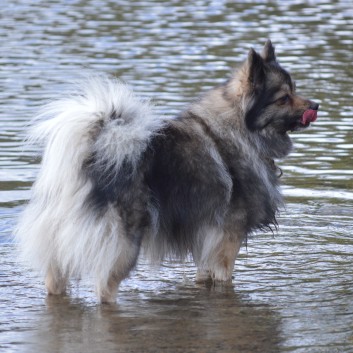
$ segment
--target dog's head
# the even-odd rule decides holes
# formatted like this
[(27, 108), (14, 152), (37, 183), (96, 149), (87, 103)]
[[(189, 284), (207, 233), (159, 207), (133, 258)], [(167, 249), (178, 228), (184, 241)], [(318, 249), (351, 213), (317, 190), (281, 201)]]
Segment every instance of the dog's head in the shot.
[(308, 127), (310, 123), (315, 121), (317, 117), (318, 104), (312, 101), (299, 96), (296, 92), (295, 83), (293, 82), (289, 73), (280, 66), (276, 59), (274, 47), (269, 39), (265, 44), (262, 54), (258, 54), (255, 50), (251, 49), (244, 67), (246, 76), (245, 93), (244, 97), (246, 101), (245, 108), (245, 120), (247, 128), (253, 132), (257, 131), (263, 134), (270, 130), (272, 135), (275, 133), (281, 135), (285, 134), (289, 131), (293, 131)]

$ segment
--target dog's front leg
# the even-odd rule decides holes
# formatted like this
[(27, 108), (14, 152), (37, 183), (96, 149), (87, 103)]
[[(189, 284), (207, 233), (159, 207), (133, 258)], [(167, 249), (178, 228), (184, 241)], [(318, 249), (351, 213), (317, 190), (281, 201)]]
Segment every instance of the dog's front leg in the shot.
[(232, 275), (234, 267), (234, 263), (242, 242), (242, 237), (238, 237), (224, 236), (222, 240), (213, 248), (208, 248), (204, 246), (202, 257), (202, 261), (198, 265), (198, 269), (196, 277), (196, 283), (204, 283), (211, 282), (215, 284), (231, 285), (232, 281)]

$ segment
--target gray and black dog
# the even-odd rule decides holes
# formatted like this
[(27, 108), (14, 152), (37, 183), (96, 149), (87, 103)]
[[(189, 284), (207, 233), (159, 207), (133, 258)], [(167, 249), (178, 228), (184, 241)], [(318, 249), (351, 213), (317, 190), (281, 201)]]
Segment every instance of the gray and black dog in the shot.
[(157, 115), (149, 102), (137, 98), (129, 88), (117, 80), (103, 76), (90, 78), (81, 83), (78, 90), (44, 107), (31, 137), (43, 144), (44, 148), (40, 172), (32, 190), (32, 197), (21, 218), (16, 232), (26, 259), (45, 273), (48, 294), (62, 294), (70, 277), (81, 278), (84, 274), (94, 278), (98, 297), (101, 302), (115, 302), (118, 285), (133, 270), (141, 251), (154, 263), (170, 257), (182, 259), (190, 254), (198, 267), (196, 278), (197, 282), (231, 283), (234, 262), (243, 241), (251, 231), (276, 225), (276, 213), (282, 202), (275, 159), (284, 157), (291, 151), (292, 145), (288, 132), (308, 127), (317, 117), (318, 104), (297, 95), (290, 75), (278, 64), (271, 41), (267, 41), (261, 55), (251, 49), (245, 62), (224, 84), (204, 94), (177, 117), (168, 119)]

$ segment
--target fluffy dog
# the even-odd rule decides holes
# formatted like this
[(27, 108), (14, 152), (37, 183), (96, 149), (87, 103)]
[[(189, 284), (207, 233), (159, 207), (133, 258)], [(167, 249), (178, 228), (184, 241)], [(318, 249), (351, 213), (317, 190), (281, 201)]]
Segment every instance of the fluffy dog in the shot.
[(44, 148), (40, 171), (32, 190), (32, 197), (23, 214), (18, 226), (17, 232), (25, 257), (44, 272), (48, 294), (63, 294), (69, 277), (81, 278), (84, 274), (93, 277), (100, 302), (115, 302), (118, 284), (126, 278), (134, 267), (141, 251), (154, 263), (169, 257), (182, 259), (191, 254), (198, 268), (196, 280), (200, 282), (230, 283), (235, 259), (242, 243), (249, 233), (276, 224), (276, 213), (282, 202), (275, 159), (286, 157), (293, 145), (287, 132), (304, 128), (317, 119), (318, 104), (297, 95), (290, 75), (278, 64), (271, 41), (267, 41), (261, 55), (251, 49), (245, 62), (224, 84), (206, 93), (173, 119), (167, 119), (155, 114), (150, 103), (137, 98), (129, 88), (117, 80), (103, 76), (90, 78), (81, 84), (78, 91), (46, 106), (33, 130), (34, 139), (42, 143)]

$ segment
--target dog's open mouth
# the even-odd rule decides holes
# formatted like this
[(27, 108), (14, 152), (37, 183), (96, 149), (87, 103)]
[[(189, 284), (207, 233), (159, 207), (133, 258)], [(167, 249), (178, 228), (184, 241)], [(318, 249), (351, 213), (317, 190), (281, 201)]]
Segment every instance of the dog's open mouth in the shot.
[(306, 127), (307, 125), (308, 127), (311, 122), (315, 122), (317, 119), (317, 110), (311, 109), (309, 109), (305, 111), (300, 121), (301, 124)]
[(291, 131), (295, 131), (300, 129), (309, 127), (309, 126), (311, 122), (315, 122), (317, 119), (317, 110), (311, 109), (309, 109), (305, 111), (301, 117), (300, 120), (294, 123), (291, 128)]

